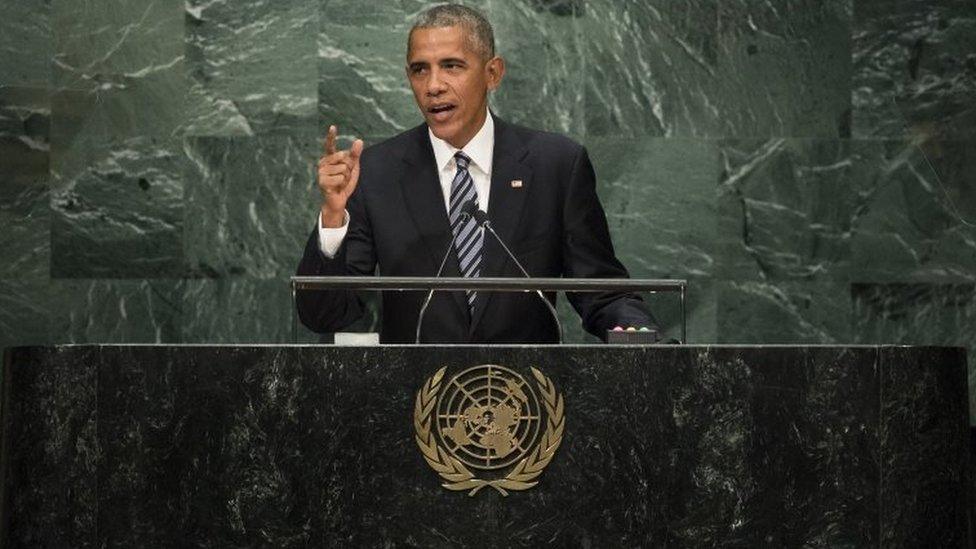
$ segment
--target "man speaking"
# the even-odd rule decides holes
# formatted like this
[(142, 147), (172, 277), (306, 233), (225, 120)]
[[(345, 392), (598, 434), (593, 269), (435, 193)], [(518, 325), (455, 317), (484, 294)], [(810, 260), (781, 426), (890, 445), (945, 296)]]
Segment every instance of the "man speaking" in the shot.
[[(505, 61), (495, 54), (493, 29), (487, 19), (477, 11), (460, 5), (442, 5), (420, 14), (408, 37), (406, 74), (425, 123), (365, 150), (362, 140), (355, 140), (349, 150), (336, 150), (337, 127), (330, 126), (318, 168), (318, 184), (323, 197), (317, 226), (310, 236), (297, 272), (299, 276), (348, 275), (416, 276), (515, 277), (524, 276), (492, 234), (484, 232), (474, 214), (481, 209), (531, 277), (627, 277), (627, 271), (615, 257), (603, 209), (595, 191), (595, 174), (584, 147), (564, 137), (509, 124), (489, 113), (488, 94), (502, 83)], [(420, 331), (421, 341), (441, 343), (548, 343), (558, 341), (560, 334), (547, 306), (537, 294), (522, 292), (438, 292), (430, 302)], [(656, 326), (641, 300), (634, 294), (609, 292), (568, 294), (587, 331), (601, 337), (615, 326)], [(363, 303), (353, 291), (299, 291), (296, 303), (301, 321), (315, 332), (335, 332), (356, 321), (363, 313)], [(425, 292), (384, 292), (381, 341), (385, 343), (413, 343)]]

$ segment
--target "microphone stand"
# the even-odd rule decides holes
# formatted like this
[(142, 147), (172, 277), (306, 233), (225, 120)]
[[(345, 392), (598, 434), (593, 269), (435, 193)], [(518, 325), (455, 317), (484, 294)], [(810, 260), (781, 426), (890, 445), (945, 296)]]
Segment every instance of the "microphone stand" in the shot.
[[(415, 344), (419, 344), (421, 335), (422, 323), (424, 316), (434, 293), (433, 287), (428, 293), (423, 303), (418, 316), (417, 324), (415, 334)], [(434, 278), (440, 277), (450, 253), (454, 246), (454, 240), (452, 236)], [(465, 207), (461, 214), (461, 222), (463, 223), (471, 214), (467, 212)]]
[[(495, 239), (503, 248), (507, 254), (514, 262), (525, 278), (532, 278), (506, 244), (493, 228), (487, 215), (484, 211), (479, 209), (472, 214), (476, 221), (480, 223), (482, 227), (492, 234)], [(557, 312), (552, 304), (544, 295), (541, 290), (535, 290), (535, 292), (547, 307), (551, 314), (557, 326), (559, 338), (558, 343), (562, 344), (564, 340), (564, 334), (562, 325), (558, 317)]]

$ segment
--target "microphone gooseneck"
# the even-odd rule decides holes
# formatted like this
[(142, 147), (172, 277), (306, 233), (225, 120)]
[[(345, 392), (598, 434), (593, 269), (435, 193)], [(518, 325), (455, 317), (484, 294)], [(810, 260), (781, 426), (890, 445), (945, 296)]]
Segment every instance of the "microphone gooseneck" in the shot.
[[(420, 340), (423, 320), (427, 309), (434, 293), (434, 289), (432, 287), (426, 296), (419, 313), (415, 333), (415, 344), (419, 344)], [(447, 260), (454, 245), (454, 239), (451, 238), (443, 256), (437, 271), (434, 277), (436, 278), (441, 276)], [(472, 200), (465, 204), (462, 208), (460, 220), (463, 223), (467, 218), (471, 216), (470, 210), (477, 210), (476, 203)]]
[[(487, 231), (491, 233), (495, 239), (502, 247), (508, 256), (514, 262), (525, 278), (532, 278), (527, 271), (494, 229), (489, 220), (487, 213), (480, 209), (470, 201), (463, 211), (467, 212), (469, 204), (475, 210), (470, 214), (480, 226), (484, 227)], [(563, 328), (558, 316), (557, 312), (552, 304), (544, 295), (541, 290), (535, 290), (535, 292), (546, 306), (550, 313), (558, 329), (559, 344), (562, 344), (564, 340)]]

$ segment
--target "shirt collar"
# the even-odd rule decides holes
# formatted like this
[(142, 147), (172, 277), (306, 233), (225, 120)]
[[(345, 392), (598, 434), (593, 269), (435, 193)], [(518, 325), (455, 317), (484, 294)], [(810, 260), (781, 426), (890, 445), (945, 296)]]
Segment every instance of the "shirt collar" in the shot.
[(461, 150), (472, 160), (470, 161), (486, 174), (491, 174), (494, 142), (495, 135), (493, 118), (489, 110), (485, 121), (478, 133), (461, 149), (456, 149), (447, 142), (436, 137), (428, 127), (429, 136), (435, 157), (436, 164), (439, 171), (447, 169), (454, 160), (454, 155)]

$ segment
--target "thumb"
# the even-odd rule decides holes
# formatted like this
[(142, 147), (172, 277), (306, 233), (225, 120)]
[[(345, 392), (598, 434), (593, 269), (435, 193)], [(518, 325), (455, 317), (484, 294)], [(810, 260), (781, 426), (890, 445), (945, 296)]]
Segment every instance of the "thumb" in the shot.
[(350, 151), (350, 155), (353, 161), (358, 162), (364, 148), (364, 142), (360, 139), (356, 139), (352, 145)]

